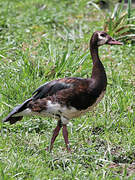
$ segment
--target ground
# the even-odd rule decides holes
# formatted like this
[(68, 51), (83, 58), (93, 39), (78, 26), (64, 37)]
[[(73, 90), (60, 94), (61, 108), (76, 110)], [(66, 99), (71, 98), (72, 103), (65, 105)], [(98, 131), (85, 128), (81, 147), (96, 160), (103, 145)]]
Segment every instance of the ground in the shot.
[[(49, 143), (52, 132), (56, 125), (56, 120), (51, 118), (35, 117), (25, 118), (20, 122), (13, 125), (3, 124), (2, 120), (10, 111), (15, 106), (31, 96), (32, 92), (39, 86), (48, 81), (64, 77), (86, 77), (91, 75), (92, 63), (89, 51), (89, 40), (93, 32), (97, 30), (103, 30), (104, 22), (108, 15), (89, 3), (91, 1), (81, 0), (73, 0), (69, 1), (63, 0), (22, 0), (6, 0), (0, 2), (0, 99), (0, 130), (1, 134), (0, 139), (0, 179), (8, 180), (17, 179), (89, 179), (135, 179), (135, 106), (134, 102), (135, 82), (135, 76), (134, 72), (135, 68), (135, 48), (134, 43), (130, 41), (121, 46), (104, 46), (100, 48), (100, 57), (105, 67), (108, 79), (107, 91), (104, 98), (94, 111), (88, 113), (80, 118), (73, 119), (68, 126), (70, 143), (71, 145), (72, 153), (67, 153), (62, 135), (61, 133), (55, 142), (52, 154), (45, 150)], [(133, 11), (131, 16), (135, 16), (135, 11)]]

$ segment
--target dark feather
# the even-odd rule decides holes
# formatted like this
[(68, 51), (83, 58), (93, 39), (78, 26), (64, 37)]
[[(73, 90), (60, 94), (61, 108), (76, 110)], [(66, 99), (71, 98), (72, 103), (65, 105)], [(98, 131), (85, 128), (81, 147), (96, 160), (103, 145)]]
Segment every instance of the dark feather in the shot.
[[(96, 101), (100, 94), (102, 90), (102, 81), (99, 87), (97, 85), (93, 79), (89, 79), (77, 78), (71, 77), (73, 78), (65, 78), (53, 81), (52, 81), (41, 86), (33, 93), (37, 93), (33, 96), (33, 100), (35, 101), (30, 102), (30, 106), (31, 104), (33, 108), (40, 111), (44, 110), (46, 101), (47, 100), (50, 100), (55, 103), (56, 101), (62, 105), (68, 106), (69, 107), (71, 106), (79, 110), (83, 110), (88, 108), (90, 106)], [(41, 101), (38, 100), (44, 98), (46, 98), (46, 100)]]
[(17, 113), (21, 112), (22, 111), (26, 108), (27, 103), (33, 99), (31, 98), (28, 99), (21, 104), (15, 107), (8, 115), (3, 121), (4, 122), (10, 121), (10, 124), (12, 124), (19, 120), (20, 120), (24, 117), (20, 116), (16, 117), (11, 117)]
[(73, 107), (77, 109), (78, 110), (84, 110), (91, 106), (95, 103), (97, 99), (100, 95), (105, 89), (104, 88), (104, 84), (102, 87), (102, 81), (100, 85), (100, 87), (93, 79), (89, 79), (73, 78), (65, 78), (67, 79), (63, 79), (63, 81), (70, 83), (70, 88), (68, 89), (64, 89), (56, 94), (56, 97), (53, 99), (55, 99), (61, 104), (69, 107)]
[(21, 120), (23, 117), (24, 116), (19, 116), (17, 117), (9, 117), (11, 118), (7, 120), (11, 123), (9, 124), (12, 124), (16, 123), (16, 122)]
[(59, 91), (63, 89), (65, 89), (69, 88), (69, 84), (63, 83), (64, 82), (59, 82), (57, 79), (56, 81), (52, 81), (48, 83), (45, 83), (45, 84), (41, 86), (32, 93), (36, 95), (33, 96), (33, 100), (41, 99), (47, 97), (47, 96), (51, 96), (55, 94)]

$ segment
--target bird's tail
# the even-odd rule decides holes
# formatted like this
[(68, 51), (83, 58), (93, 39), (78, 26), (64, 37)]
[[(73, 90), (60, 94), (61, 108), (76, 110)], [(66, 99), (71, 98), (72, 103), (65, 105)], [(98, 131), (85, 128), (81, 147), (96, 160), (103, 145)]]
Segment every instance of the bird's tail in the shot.
[(19, 113), (26, 109), (27, 105), (28, 102), (32, 100), (32, 98), (31, 98), (29, 99), (28, 99), (22, 103), (22, 104), (15, 107), (8, 115), (4, 120), (3, 118), (3, 122), (8, 122), (9, 120), (10, 124), (12, 124), (16, 123), (16, 122), (21, 120), (23, 117), (24, 116), (20, 116)]
[(23, 118), (23, 116), (20, 116), (16, 117), (12, 117), (6, 118), (2, 121), (5, 122), (9, 121), (11, 123), (9, 124), (14, 124), (15, 123)]

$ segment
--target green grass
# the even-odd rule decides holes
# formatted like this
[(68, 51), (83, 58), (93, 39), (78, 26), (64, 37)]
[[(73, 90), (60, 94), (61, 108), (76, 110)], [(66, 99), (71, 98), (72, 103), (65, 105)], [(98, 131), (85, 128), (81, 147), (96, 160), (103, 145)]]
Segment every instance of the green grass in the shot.
[[(108, 80), (108, 85), (106, 94), (104, 98), (94, 111), (88, 113), (81, 118), (73, 119), (68, 127), (71, 147), (73, 152), (67, 154), (62, 134), (60, 134), (55, 143), (52, 153), (48, 153), (45, 149), (49, 143), (52, 131), (56, 125), (56, 119), (36, 117), (25, 118), (14, 125), (3, 124), (2, 120), (10, 111), (14, 106), (21, 103), (26, 99), (30, 97), (32, 92), (40, 85), (51, 80), (68, 76), (79, 77), (85, 77), (90, 76), (92, 67), (91, 58), (89, 54), (89, 41), (90, 37), (95, 30), (103, 30), (104, 20), (102, 12), (89, 5), (87, 0), (73, 0), (69, 1), (63, 0), (21, 0), (6, 0), (0, 2), (0, 114), (1, 118), (0, 127), (1, 136), (0, 137), (0, 179), (4, 180), (25, 179), (42, 179), (131, 179), (135, 178), (135, 101), (134, 97), (135, 89), (135, 46), (128, 43), (120, 47), (116, 46), (112, 47), (104, 46), (100, 48), (100, 56), (107, 72)], [(130, 12), (134, 17), (135, 13), (134, 10)]]

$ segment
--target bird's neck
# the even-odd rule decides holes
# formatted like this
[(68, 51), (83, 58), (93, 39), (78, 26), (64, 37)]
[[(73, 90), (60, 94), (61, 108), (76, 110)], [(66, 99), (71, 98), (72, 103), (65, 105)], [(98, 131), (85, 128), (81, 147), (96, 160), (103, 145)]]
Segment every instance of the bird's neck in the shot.
[(102, 63), (99, 58), (98, 51), (98, 46), (94, 45), (90, 45), (90, 51), (93, 63), (93, 66), (91, 78), (92, 78), (98, 81), (102, 81), (106, 86), (107, 83), (107, 79), (104, 67)]

